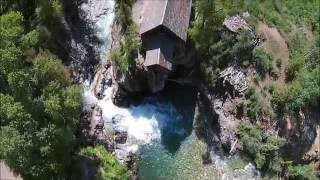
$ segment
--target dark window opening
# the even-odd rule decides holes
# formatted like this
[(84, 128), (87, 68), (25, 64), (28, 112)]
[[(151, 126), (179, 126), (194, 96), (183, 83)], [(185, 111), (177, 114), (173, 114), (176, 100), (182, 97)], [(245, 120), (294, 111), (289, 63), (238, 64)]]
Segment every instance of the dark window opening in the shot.
[(181, 54), (181, 50), (179, 46), (175, 45), (174, 47), (173, 54), (173, 58), (175, 58)]
[(165, 30), (166, 31), (164, 27), (162, 26), (161, 25), (159, 32), (160, 30), (160, 34), (165, 34)]

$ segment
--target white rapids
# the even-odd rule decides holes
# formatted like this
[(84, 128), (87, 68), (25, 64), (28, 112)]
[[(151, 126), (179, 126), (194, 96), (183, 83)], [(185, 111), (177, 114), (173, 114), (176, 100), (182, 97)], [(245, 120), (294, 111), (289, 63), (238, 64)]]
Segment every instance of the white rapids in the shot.
[[(172, 104), (166, 103), (156, 103), (153, 99), (147, 100), (141, 104), (136, 106), (131, 106), (127, 108), (122, 108), (114, 105), (111, 98), (112, 92), (112, 87), (108, 87), (104, 93), (104, 97), (102, 100), (98, 100), (94, 95), (91, 90), (91, 88), (86, 88), (84, 92), (84, 104), (96, 104), (102, 108), (102, 116), (106, 127), (110, 129), (122, 129), (128, 133), (128, 140), (124, 146), (128, 148), (126, 149), (131, 152), (137, 152), (139, 145), (151, 144), (154, 142), (158, 142), (161, 138), (161, 129), (166, 128), (170, 128), (168, 122), (169, 121), (178, 121), (182, 119), (178, 114)], [(183, 129), (172, 128), (170, 131), (178, 135), (185, 133)]]

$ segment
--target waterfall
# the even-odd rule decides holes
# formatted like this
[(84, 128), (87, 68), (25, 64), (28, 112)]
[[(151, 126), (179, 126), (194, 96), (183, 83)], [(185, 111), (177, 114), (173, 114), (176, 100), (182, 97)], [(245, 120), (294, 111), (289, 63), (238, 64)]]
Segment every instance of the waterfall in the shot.
[(94, 30), (94, 34), (98, 39), (100, 41), (99, 46), (94, 47), (96, 52), (100, 55), (99, 59), (102, 64), (106, 61), (107, 55), (107, 53), (111, 45), (111, 30), (114, 17), (114, 7), (115, 3), (114, 0), (89, 0), (86, 2), (81, 4), (80, 9), (84, 12), (83, 17), (93, 29)]

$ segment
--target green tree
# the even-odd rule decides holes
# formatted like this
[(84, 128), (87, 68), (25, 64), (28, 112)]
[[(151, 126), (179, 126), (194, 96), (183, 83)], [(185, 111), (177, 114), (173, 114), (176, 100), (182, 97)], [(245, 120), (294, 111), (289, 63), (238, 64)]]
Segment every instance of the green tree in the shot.
[(318, 179), (315, 172), (312, 168), (311, 166), (307, 165), (295, 165), (297, 166), (290, 165), (288, 168), (289, 177), (293, 179), (306, 180), (314, 180)]
[(120, 24), (123, 31), (125, 32), (129, 26), (133, 23), (131, 16), (133, 1), (134, 0), (116, 0), (115, 10), (115, 18)]
[(81, 150), (80, 154), (86, 156), (90, 158), (97, 159), (100, 161), (100, 165), (103, 169), (98, 173), (97, 178), (99, 180), (125, 180), (129, 179), (129, 172), (124, 166), (120, 164), (114, 156), (108, 152), (106, 150), (103, 146), (98, 146), (94, 147), (88, 147), (81, 149)]
[(266, 171), (278, 173), (281, 172), (282, 168), (283, 160), (280, 153), (280, 148), (285, 144), (285, 140), (281, 138), (270, 135), (264, 133), (254, 125), (250, 123), (242, 123), (239, 128), (240, 140), (244, 151), (248, 152), (253, 158), (258, 168), (266, 172)]
[[(72, 154), (74, 150), (75, 140), (74, 134), (77, 127), (80, 113), (81, 91), (81, 87), (70, 84), (68, 70), (64, 67), (59, 59), (48, 50), (41, 50), (40, 34), (38, 30), (33, 29), (19, 12), (11, 11), (0, 16), (0, 86), (0, 158), (4, 160), (11, 168), (21, 175), (25, 180), (32, 179), (69, 179), (69, 174), (68, 169), (71, 166)], [(57, 10), (60, 8), (56, 1), (49, 1), (48, 3), (54, 6)], [(16, 7), (13, 3), (8, 9), (19, 9), (19, 3)]]
[(253, 57), (253, 62), (252, 63), (259, 74), (263, 77), (267, 74), (271, 72), (272, 68), (272, 60), (271, 56), (266, 53), (261, 49), (258, 48), (254, 50)]
[(220, 25), (222, 24), (224, 18), (224, 14), (216, 10), (216, 6), (214, 0), (208, 0), (204, 1), (195, 1), (196, 17), (191, 29), (189, 30), (189, 34), (191, 38), (195, 43), (196, 41), (196, 46), (200, 49), (204, 51), (208, 50), (209, 47), (220, 40), (220, 36), (222, 28), (224, 28)]
[(115, 64), (119, 69), (122, 73), (128, 72), (128, 71), (130, 67), (134, 67), (135, 63), (135, 59), (138, 55), (138, 53), (141, 47), (141, 45), (136, 25), (134, 24), (133, 24), (129, 26), (124, 38), (120, 43), (120, 47), (118, 48), (113, 49), (110, 54), (110, 58)]

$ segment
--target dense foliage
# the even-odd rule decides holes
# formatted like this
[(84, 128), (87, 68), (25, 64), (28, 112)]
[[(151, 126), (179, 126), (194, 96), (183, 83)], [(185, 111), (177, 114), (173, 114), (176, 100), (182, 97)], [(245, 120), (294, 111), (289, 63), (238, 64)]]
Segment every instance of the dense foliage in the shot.
[(237, 107), (238, 114), (239, 112), (240, 114), (238, 115), (244, 115), (248, 116), (251, 120), (256, 120), (260, 117), (267, 116), (271, 114), (270, 106), (269, 108), (262, 100), (261, 101), (262, 97), (259, 97), (254, 88), (249, 88), (247, 91), (243, 100)]
[(256, 44), (256, 40), (252, 32), (242, 31), (237, 34), (226, 31), (223, 26), (223, 21), (227, 14), (219, 9), (215, 1), (211, 0), (207, 1), (195, 1), (196, 13), (196, 18), (192, 26), (189, 31), (189, 36), (195, 43), (198, 50), (201, 61), (200, 65), (202, 74), (206, 81), (211, 85), (213, 85), (221, 69), (225, 68), (228, 64), (239, 64), (240, 66), (247, 67), (251, 64), (262, 70), (260, 61), (260, 54), (253, 54), (253, 50)]
[(131, 0), (116, 0), (116, 9), (115, 7), (116, 13), (115, 11), (116, 16), (115, 18), (116, 20), (119, 24), (123, 32), (123, 38), (120, 43), (119, 47), (116, 47), (111, 50), (110, 55), (110, 59), (121, 73), (127, 73), (130, 67), (134, 67), (135, 63), (135, 59), (138, 55), (139, 50), (141, 49), (141, 45), (138, 32), (137, 27), (134, 23), (131, 16), (131, 11), (133, 3), (133, 1)]
[(75, 138), (74, 133), (78, 123), (81, 98), (81, 88), (70, 83), (68, 71), (57, 57), (44, 48), (46, 45), (45, 37), (48, 37), (42, 32), (43, 28), (53, 24), (53, 15), (57, 18), (62, 14), (62, 4), (56, 0), (51, 1), (1, 1), (0, 32), (1, 36), (0, 41), (0, 126), (0, 159), (2, 159), (25, 179), (65, 179), (70, 175), (68, 170), (70, 167)]
[(303, 68), (299, 73), (297, 78), (291, 83), (287, 86), (283, 88), (279, 88), (275, 91), (273, 100), (278, 106), (282, 110), (298, 110), (302, 108), (309, 107), (307, 106), (319, 107), (320, 97), (320, 80), (319, 73), (320, 75), (320, 70), (319, 66), (308, 70), (307, 68)]
[(96, 147), (91, 147), (83, 148), (80, 153), (85, 156), (95, 159), (96, 159), (97, 157), (101, 164), (102, 170), (101, 169), (97, 175), (97, 179), (100, 180), (125, 180), (129, 179), (129, 172), (124, 166), (119, 163), (115, 157), (108, 152), (106, 150), (103, 146), (98, 146)]
[(133, 23), (133, 21), (131, 17), (132, 8), (134, 0), (116, 0), (116, 5), (115, 10), (116, 8), (115, 17), (116, 21), (120, 24), (123, 31), (126, 31), (129, 26)]
[(138, 50), (140, 49), (140, 42), (138, 37), (137, 28), (134, 24), (133, 24), (128, 27), (128, 28), (123, 40), (120, 42), (120, 46), (117, 48), (112, 49), (112, 50), (110, 54), (110, 59), (116, 66), (121, 72), (127, 72), (129, 69), (129, 67), (133, 67), (135, 64), (135, 58), (136, 58), (138, 54)]
[(240, 137), (240, 142), (242, 143), (243, 149), (247, 152), (253, 157), (256, 164), (259, 169), (266, 171), (281, 172), (282, 168), (283, 158), (282, 160), (279, 149), (285, 144), (285, 140), (274, 136), (268, 135), (264, 133), (259, 129), (253, 125), (248, 123), (244, 123), (240, 125), (239, 131)]
[(289, 177), (292, 179), (310, 180), (314, 180), (318, 179), (315, 174), (316, 174), (312, 168), (308, 165), (298, 165), (294, 166), (290, 165), (288, 168)]
[(317, 179), (316, 174), (312, 167), (308, 165), (292, 165), (292, 163), (288, 161), (284, 160), (283, 156), (285, 156), (281, 153), (281, 149), (286, 142), (284, 139), (266, 133), (261, 130), (254, 125), (250, 123), (241, 123), (239, 130), (240, 141), (242, 145), (243, 150), (249, 153), (253, 158), (258, 168), (264, 172), (269, 172), (275, 173), (279, 175), (284, 172), (289, 177), (295, 179), (299, 179), (312, 180)]

